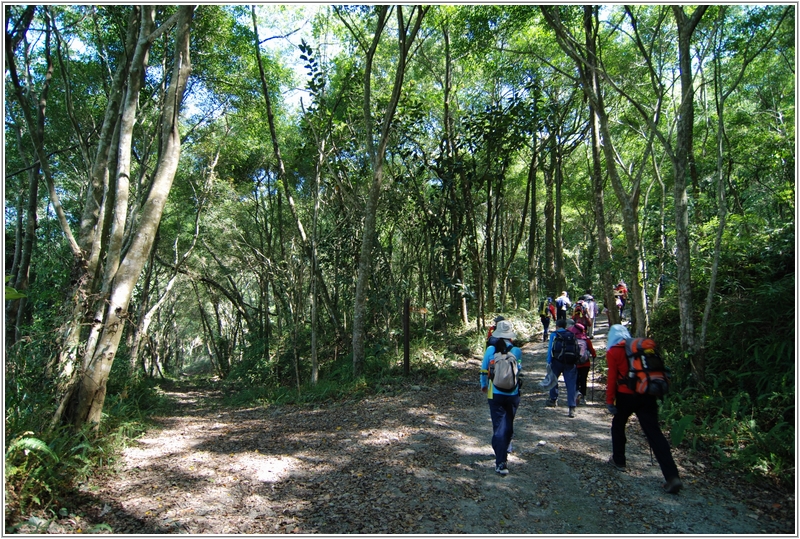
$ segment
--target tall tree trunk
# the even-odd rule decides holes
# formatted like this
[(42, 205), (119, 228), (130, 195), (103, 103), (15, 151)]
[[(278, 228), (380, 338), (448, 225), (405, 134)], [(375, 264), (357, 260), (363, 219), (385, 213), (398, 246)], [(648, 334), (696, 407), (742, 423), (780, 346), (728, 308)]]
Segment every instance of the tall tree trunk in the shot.
[(597, 296), (596, 290), (592, 291), (596, 299), (602, 299), (603, 305), (608, 311), (608, 326), (620, 323), (619, 311), (613, 304), (613, 293), (614, 281), (611, 271), (611, 255), (609, 247), (610, 243), (607, 235), (604, 208), (604, 186), (601, 153), (599, 119), (594, 108), (590, 104), (591, 130), (592, 146), (591, 150), (592, 158), (592, 179), (594, 203), (594, 216), (597, 227), (598, 255), (600, 264), (601, 296)]
[[(108, 262), (105, 282), (110, 284), (106, 297), (107, 307), (95, 329), (97, 334), (96, 346), (87, 348), (83, 370), (77, 381), (77, 391), (71, 394), (75, 405), (68, 407), (71, 423), (78, 427), (86, 423), (99, 425), (106, 393), (106, 385), (127, 318), (127, 311), (133, 290), (150, 252), (177, 168), (180, 154), (180, 136), (178, 128), (178, 115), (191, 65), (189, 57), (189, 38), (194, 6), (180, 6), (176, 15), (156, 30), (152, 30), (154, 9), (146, 6), (142, 10), (142, 26), (134, 62), (129, 73), (131, 79), (139, 77), (146, 64), (147, 51), (152, 43), (163, 32), (176, 25), (174, 60), (169, 86), (163, 103), (159, 159), (150, 188), (126, 253), (115, 264), (113, 253)], [(126, 148), (129, 153), (131, 144), (120, 142), (118, 177), (129, 174), (128, 164), (130, 157), (121, 151)], [(123, 124), (133, 128), (132, 118), (123, 112)], [(136, 107), (136, 99), (128, 99), (126, 106)], [(129, 79), (128, 88), (136, 88), (136, 82)], [(129, 133), (122, 132), (120, 137), (126, 142)], [(117, 185), (118, 189), (126, 183), (122, 178)]]
[(362, 373), (365, 358), (366, 294), (372, 267), (372, 251), (375, 239), (377, 211), (378, 204), (383, 185), (385, 157), (392, 122), (397, 108), (410, 50), (427, 9), (419, 6), (412, 9), (413, 27), (407, 28), (403, 18), (403, 8), (397, 5), (399, 55), (392, 92), (384, 117), (377, 149), (372, 139), (371, 85), (372, 63), (385, 23), (388, 10), (387, 6), (378, 6), (378, 26), (371, 45), (367, 53), (365, 72), (364, 111), (366, 127), (367, 149), (372, 165), (372, 181), (366, 205), (361, 247), (359, 255), (354, 305), (353, 326), (353, 368), (354, 376), (358, 376)]
[(531, 162), (529, 166), (529, 174), (528, 193), (530, 220), (528, 230), (527, 268), (528, 290), (529, 297), (528, 308), (531, 312), (535, 312), (538, 307), (538, 303), (540, 299), (540, 292), (541, 284), (538, 278), (538, 258), (537, 254), (538, 248), (538, 218), (536, 209), (537, 201), (536, 175), (539, 164), (539, 156), (537, 150), (537, 135), (532, 136), (532, 147)]
[(683, 6), (672, 6), (678, 30), (678, 44), (681, 90), (681, 100), (678, 111), (678, 120), (675, 153), (673, 163), (674, 173), (673, 202), (675, 207), (677, 280), (680, 320), (681, 347), (683, 354), (691, 359), (694, 374), (701, 383), (705, 381), (705, 366), (702, 358), (695, 359), (696, 346), (691, 271), (691, 257), (689, 233), (689, 206), (687, 188), (687, 179), (689, 172), (689, 158), (693, 138), (694, 118), (694, 79), (692, 69), (691, 40), (696, 26), (709, 6), (698, 6), (690, 17), (686, 16)]
[(561, 147), (558, 141), (558, 137), (553, 137), (554, 149), (554, 171), (555, 203), (554, 210), (555, 214), (554, 219), (554, 255), (556, 287), (559, 291), (567, 290), (567, 282), (564, 264), (563, 241), (563, 235), (561, 223), (562, 217), (562, 196), (563, 174), (563, 163)]
[[(27, 196), (21, 186), (18, 194), (17, 215), (15, 230), (16, 241), (14, 257), (9, 284), (16, 290), (23, 293), (28, 289), (32, 254), (35, 243), (35, 233), (38, 223), (38, 189), (40, 176), (38, 171), (38, 167), (30, 163), (27, 154), (24, 150), (21, 129), (14, 123), (19, 154), (26, 167), (28, 180)], [(7, 346), (15, 343), (20, 339), (19, 325), (24, 322), (27, 298), (20, 298), (6, 302), (6, 340)], [(27, 206), (23, 208), (23, 200), (27, 200)]]
[[(555, 239), (555, 215), (554, 192), (554, 177), (555, 159), (550, 151), (550, 157), (549, 166), (544, 167), (545, 201), (544, 211), (545, 223), (545, 285), (547, 293), (556, 297), (560, 292), (556, 278), (555, 253), (556, 248)], [(551, 145), (555, 144), (555, 140), (551, 140)]]

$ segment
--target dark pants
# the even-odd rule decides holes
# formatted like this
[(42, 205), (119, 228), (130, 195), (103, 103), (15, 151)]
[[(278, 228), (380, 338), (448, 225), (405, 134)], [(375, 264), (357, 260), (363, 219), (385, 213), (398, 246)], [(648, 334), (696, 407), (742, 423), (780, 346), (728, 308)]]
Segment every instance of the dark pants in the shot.
[(589, 365), (584, 367), (577, 367), (577, 378), (576, 385), (578, 394), (579, 393), (585, 397), (587, 394), (587, 387), (588, 375), (591, 368)]
[(542, 317), (540, 318), (544, 329), (543, 334), (543, 342), (547, 342), (548, 340), (550, 318), (549, 316), (547, 317)]
[(678, 470), (671, 454), (671, 450), (668, 442), (660, 429), (658, 417), (658, 405), (656, 397), (646, 395), (618, 393), (616, 395), (616, 404), (617, 412), (613, 418), (611, 427), (613, 459), (617, 465), (626, 465), (625, 451), (626, 441), (626, 424), (631, 414), (636, 414), (643, 431), (660, 467), (666, 481), (679, 476)]
[(517, 409), (520, 402), (520, 395), (503, 395), (494, 393), (491, 399), (488, 400), (493, 428), (492, 445), (496, 459), (496, 466), (507, 462), (508, 449), (513, 435), (513, 424)]

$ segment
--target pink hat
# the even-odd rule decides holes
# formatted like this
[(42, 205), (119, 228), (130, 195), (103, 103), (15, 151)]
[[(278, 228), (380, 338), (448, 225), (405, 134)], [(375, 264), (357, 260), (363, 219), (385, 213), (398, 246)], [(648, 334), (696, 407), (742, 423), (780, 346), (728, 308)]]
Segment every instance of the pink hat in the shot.
[(572, 332), (575, 336), (579, 338), (583, 338), (585, 334), (584, 332), (585, 330), (584, 324), (577, 323), (572, 326), (572, 327), (568, 328), (568, 331)]

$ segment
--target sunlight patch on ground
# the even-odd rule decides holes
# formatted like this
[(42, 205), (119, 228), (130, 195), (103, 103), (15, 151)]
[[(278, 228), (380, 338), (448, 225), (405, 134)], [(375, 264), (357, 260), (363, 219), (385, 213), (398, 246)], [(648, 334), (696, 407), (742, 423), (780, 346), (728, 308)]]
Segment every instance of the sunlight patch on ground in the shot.
[(289, 476), (292, 469), (297, 467), (302, 463), (299, 459), (292, 457), (272, 457), (249, 454), (241, 456), (237, 459), (237, 464), (248, 471), (252, 471), (251, 477), (260, 482), (271, 483), (279, 482)]

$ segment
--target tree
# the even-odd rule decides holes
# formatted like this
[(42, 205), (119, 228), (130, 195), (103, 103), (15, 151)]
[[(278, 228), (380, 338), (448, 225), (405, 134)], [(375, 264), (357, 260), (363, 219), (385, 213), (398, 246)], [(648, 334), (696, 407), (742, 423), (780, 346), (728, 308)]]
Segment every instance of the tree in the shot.
[(378, 6), (377, 11), (377, 26), (371, 43), (366, 50), (364, 88), (364, 114), (367, 155), (369, 156), (373, 176), (365, 210), (361, 248), (358, 260), (358, 270), (354, 303), (353, 326), (353, 369), (355, 377), (362, 373), (365, 356), (365, 320), (364, 316), (367, 286), (371, 270), (377, 208), (384, 178), (385, 155), (393, 120), (400, 98), (403, 81), (412, 46), (427, 8), (416, 6), (412, 9), (407, 25), (400, 5), (396, 7), (398, 30), (398, 56), (392, 92), (385, 112), (377, 146), (373, 140), (371, 90), (372, 65), (379, 42), (387, 21), (388, 6)]
[[(85, 271), (75, 295), (77, 306), (83, 305), (82, 297), (95, 298), (91, 307), (93, 324), (84, 341), (80, 371), (65, 365), (70, 382), (54, 417), (54, 424), (66, 416), (73, 425), (99, 424), (106, 393), (106, 384), (123, 332), (133, 289), (148, 257), (177, 167), (180, 153), (179, 112), (191, 66), (189, 56), (189, 39), (194, 6), (183, 6), (157, 27), (155, 7), (147, 6), (140, 8), (131, 8), (128, 23), (129, 60), (119, 65), (94, 164), (90, 197), (102, 195), (104, 202), (96, 207), (103, 211), (91, 212), (92, 204), (87, 204), (80, 237), (83, 246), (74, 250), (76, 261)], [(152, 172), (152, 178), (134, 215), (129, 213), (130, 182), (132, 175), (133, 133), (144, 72), (152, 44), (174, 26), (175, 34), (172, 69), (161, 101), (161, 121), (158, 127), (158, 159)], [(76, 355), (84, 309), (77, 307), (71, 323), (66, 362)], [(103, 272), (99, 289), (93, 288), (95, 267)], [(62, 225), (66, 237), (73, 237), (65, 219)], [(108, 230), (107, 242), (101, 233), (107, 226)], [(112, 172), (114, 182), (104, 181)], [(101, 267), (101, 249), (105, 257)]]

